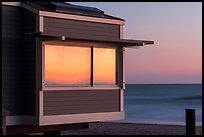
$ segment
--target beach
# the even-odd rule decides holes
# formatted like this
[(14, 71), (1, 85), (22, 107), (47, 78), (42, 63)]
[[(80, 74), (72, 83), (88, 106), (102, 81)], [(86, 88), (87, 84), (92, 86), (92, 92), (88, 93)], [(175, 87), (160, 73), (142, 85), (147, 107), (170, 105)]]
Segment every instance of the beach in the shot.
[[(89, 128), (85, 129), (76, 130), (62, 131), (61, 134), (64, 135), (186, 135), (186, 130), (184, 125), (167, 125), (149, 124), (145, 124), (129, 123), (125, 123), (107, 122), (100, 122), (96, 123), (91, 123), (89, 124)], [(202, 126), (197, 126), (196, 129), (196, 135), (202, 135)]]

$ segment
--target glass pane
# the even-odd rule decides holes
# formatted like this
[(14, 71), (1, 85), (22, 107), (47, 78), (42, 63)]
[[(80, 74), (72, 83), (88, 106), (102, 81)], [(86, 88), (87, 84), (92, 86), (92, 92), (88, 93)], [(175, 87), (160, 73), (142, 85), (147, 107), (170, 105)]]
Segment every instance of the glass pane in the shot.
[(90, 85), (90, 73), (91, 53), (91, 49), (86, 47), (75, 47), (61, 46), (45, 45), (45, 84), (48, 85), (55, 85), (59, 86), (66, 85)]
[(116, 51), (115, 49), (99, 48), (94, 48), (93, 53), (93, 68), (94, 84), (99, 84), (103, 85), (112, 84), (116, 84)]

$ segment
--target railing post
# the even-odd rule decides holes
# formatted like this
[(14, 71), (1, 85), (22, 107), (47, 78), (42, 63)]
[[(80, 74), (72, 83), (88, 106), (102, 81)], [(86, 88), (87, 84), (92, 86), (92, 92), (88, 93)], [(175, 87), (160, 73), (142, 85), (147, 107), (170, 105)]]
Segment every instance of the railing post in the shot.
[(195, 123), (195, 109), (186, 109), (186, 135), (195, 135), (196, 134)]

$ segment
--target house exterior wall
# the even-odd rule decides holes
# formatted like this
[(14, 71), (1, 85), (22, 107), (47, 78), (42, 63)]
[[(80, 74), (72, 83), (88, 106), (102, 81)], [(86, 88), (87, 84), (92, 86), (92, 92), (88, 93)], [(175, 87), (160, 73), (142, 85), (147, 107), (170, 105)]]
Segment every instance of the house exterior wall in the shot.
[(23, 55), (23, 63), (24, 61), (23, 68), (23, 75), (24, 83), (22, 93), (22, 115), (35, 115), (36, 95), (36, 85), (35, 87), (36, 80), (35, 75), (36, 77), (36, 70), (35, 72), (36, 66), (36, 38), (32, 34), (36, 32), (36, 24), (37, 16), (33, 13), (25, 9), (21, 9), (23, 10), (22, 14), (23, 18), (22, 17), (23, 27), (23, 44), (22, 44), (24, 48)]
[(82, 38), (99, 39), (105, 40), (112, 39), (118, 39), (120, 34), (120, 29), (119, 25), (111, 24), (100, 23), (84, 21), (73, 20), (56, 18), (50, 17), (43, 17), (43, 34), (53, 36), (66, 36), (67, 38), (71, 37), (78, 38)]
[(90, 113), (115, 112), (119, 112), (120, 110), (120, 99), (119, 90), (96, 90), (90, 91), (92, 90), (82, 91), (84, 90), (78, 91), (66, 91), (61, 90), (63, 91), (44, 91), (43, 98), (43, 114), (44, 116), (53, 115), (60, 115), (75, 114)]
[[(122, 84), (122, 70), (123, 62), (121, 62), (122, 58), (122, 48), (118, 48), (117, 64), (118, 64), (117, 68), (119, 68), (117, 76), (117, 89), (106, 88), (100, 89), (100, 88), (93, 90), (86, 89), (76, 90), (49, 90), (43, 89), (42, 83), (43, 79), (42, 68), (43, 70), (42, 51), (42, 47), (43, 38), (37, 37), (33, 34), (40, 31), (40, 16), (21, 7), (2, 5), (2, 109), (10, 110), (10, 116), (15, 116), (9, 122), (11, 126), (17, 119), (17, 123), (22, 124), (35, 124), (39, 121), (41, 125), (48, 125), (53, 123), (49, 121), (55, 117), (54, 122), (59, 124), (74, 123), (73, 119), (69, 121), (63, 121), (64, 116), (69, 118), (76, 117), (80, 114), (82, 115), (82, 121), (88, 122), (93, 121), (120, 119), (124, 118), (124, 113), (121, 98), (123, 98), (123, 94), (121, 94)], [(44, 15), (42, 22), (43, 34), (51, 36), (60, 36), (64, 35), (67, 37), (83, 38), (83, 37), (103, 40), (120, 38), (120, 25), (116, 24), (94, 22), (64, 19), (59, 19), (51, 17), (45, 17)], [(113, 45), (109, 43), (83, 42), (87, 46), (93, 46), (92, 43), (96, 46), (112, 46), (116, 47), (119, 45)], [(81, 45), (77, 42), (71, 42), (74, 46)], [(33, 121), (29, 116), (35, 116)], [(58, 122), (58, 116), (63, 116)], [(62, 97), (65, 100), (61, 100)], [(88, 116), (91, 119), (87, 119)]]
[(29, 115), (35, 115), (35, 95), (34, 97), (35, 91), (35, 37), (30, 36), (26, 35), (31, 32), (35, 32), (36, 30), (35, 22), (36, 16), (32, 13), (20, 7), (2, 5), (2, 109), (8, 110), (10, 115), (8, 116)]
[[(116, 85), (112, 87), (111, 86), (97, 87), (99, 86), (89, 87), (51, 87), (45, 86), (43, 83), (42, 89), (40, 96), (40, 116), (44, 117), (47, 116), (54, 116), (58, 117), (59, 115), (63, 115), (84, 114), (99, 113), (120, 112), (122, 104), (121, 103), (121, 94), (120, 89), (122, 88), (121, 79), (118, 79), (122, 77), (121, 71), (122, 61), (121, 63), (122, 53), (121, 55), (122, 49), (118, 47), (119, 45), (112, 44), (108, 43), (93, 42), (75, 41), (60, 41), (49, 39), (47, 42), (45, 38), (43, 41), (42, 48), (44, 47), (43, 45), (46, 44), (51, 46), (54, 45), (72, 46), (103, 47), (112, 47), (116, 48), (117, 53), (116, 62), (117, 66), (116, 68), (118, 73), (117, 74), (117, 87)], [(44, 73), (44, 67), (43, 62), (45, 61), (42, 61), (42, 83), (44, 82), (44, 77), (43, 79)], [(42, 51), (42, 60), (44, 60), (44, 48)]]
[(21, 21), (22, 13), (22, 9), (18, 7), (6, 6), (2, 6), (2, 109), (8, 110), (10, 115), (18, 115), (22, 114), (21, 112), (22, 100), (21, 102), (22, 83), (23, 85), (22, 78), (22, 66), (23, 62), (22, 57), (23, 50), (22, 43), (22, 19)]

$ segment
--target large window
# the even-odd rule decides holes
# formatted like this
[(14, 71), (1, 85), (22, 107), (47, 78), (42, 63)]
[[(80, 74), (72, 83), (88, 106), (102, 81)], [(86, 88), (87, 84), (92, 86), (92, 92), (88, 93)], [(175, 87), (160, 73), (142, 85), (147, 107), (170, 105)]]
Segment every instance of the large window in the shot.
[(112, 48), (79, 47), (70, 46), (48, 45), (43, 45), (45, 46), (44, 51), (44, 82), (45, 86), (55, 86), (59, 87), (70, 86), (85, 86), (110, 85), (115, 85), (116, 83), (116, 49)]
[(48, 85), (54, 85), (58, 86), (65, 85), (90, 85), (90, 74), (91, 70), (90, 66), (91, 60), (91, 50), (90, 48), (82, 47), (75, 47), (63, 46), (45, 45), (45, 84)]

